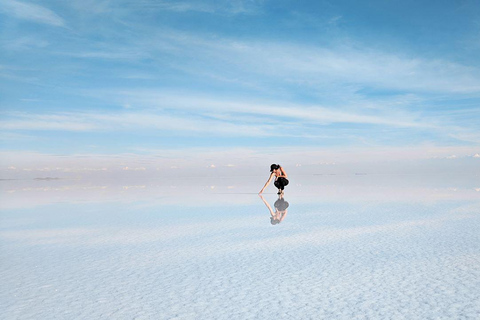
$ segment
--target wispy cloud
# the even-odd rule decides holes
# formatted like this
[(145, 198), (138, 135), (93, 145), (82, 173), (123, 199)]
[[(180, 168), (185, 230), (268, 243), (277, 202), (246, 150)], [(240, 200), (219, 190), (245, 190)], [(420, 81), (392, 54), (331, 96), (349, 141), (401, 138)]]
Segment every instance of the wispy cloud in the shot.
[[(133, 106), (160, 110), (166, 108), (174, 108), (178, 110), (187, 110), (210, 115), (214, 117), (221, 117), (225, 119), (226, 115), (230, 114), (238, 120), (238, 116), (245, 115), (250, 115), (249, 121), (266, 122), (281, 118), (284, 123), (292, 120), (323, 125), (338, 123), (368, 124), (389, 125), (400, 127), (433, 127), (433, 125), (418, 118), (411, 114), (404, 114), (402, 118), (393, 110), (388, 110), (395, 115), (381, 114), (379, 109), (384, 106), (383, 102), (377, 109), (377, 115), (370, 115), (367, 111), (359, 109), (355, 112), (355, 106), (344, 105), (340, 106), (322, 106), (306, 104), (298, 104), (279, 101), (272, 101), (268, 103), (263, 103), (252, 100), (232, 100), (209, 96), (204, 94), (163, 92), (159, 90), (118, 90), (110, 92), (102, 91), (105, 98), (115, 100), (122, 104), (128, 104)], [(373, 108), (374, 102), (370, 102), (370, 108)]]
[(118, 41), (92, 42), (73, 50), (52, 51), (53, 55), (61, 55), (96, 60), (127, 60), (138, 63), (147, 58), (155, 71), (168, 69), (200, 78), (208, 78), (216, 83), (234, 86), (242, 86), (248, 89), (257, 88), (264, 91), (266, 87), (272, 90), (283, 89), (287, 91), (303, 89), (330, 95), (336, 93), (357, 92), (363, 89), (386, 90), (395, 90), (403, 92), (429, 93), (478, 94), (480, 90), (480, 69), (474, 65), (467, 65), (457, 62), (439, 58), (428, 58), (410, 54), (370, 48), (367, 44), (346, 42), (339, 45), (314, 45), (307, 43), (293, 43), (289, 41), (260, 40), (252, 38), (239, 40), (233, 37), (190, 31), (179, 31), (168, 27), (156, 30), (146, 35), (145, 29), (138, 26), (125, 35), (111, 30)]
[[(435, 92), (480, 92), (480, 70), (447, 61), (403, 57), (388, 53), (366, 49), (342, 48), (318, 48), (277, 43), (263, 44), (237, 44), (231, 43), (222, 50), (218, 51), (220, 55), (226, 51), (232, 52), (222, 57), (234, 57), (243, 62), (241, 66), (246, 66), (260, 73), (265, 73), (285, 79), (290, 82), (302, 83), (313, 86), (321, 85), (327, 82), (340, 82), (344, 86), (350, 84), (369, 87), (400, 90)], [(223, 59), (219, 55), (217, 59)]]
[(128, 5), (151, 9), (164, 10), (178, 12), (187, 12), (189, 11), (205, 13), (228, 14), (251, 14), (257, 12), (262, 1), (241, 0), (221, 1), (204, 0), (194, 1), (172, 1), (164, 0), (160, 1), (143, 0), (139, 1), (127, 1)]
[(142, 91), (118, 91), (105, 95), (105, 99), (118, 99), (119, 104), (132, 106), (123, 112), (67, 112), (55, 114), (13, 113), (6, 114), (8, 118), (0, 122), (0, 127), (4, 130), (40, 130), (81, 131), (117, 131), (122, 130), (134, 132), (153, 129), (159, 132), (171, 132), (189, 134), (194, 133), (207, 135), (218, 134), (236, 137), (273, 136), (309, 137), (324, 136), (319, 127), (334, 124), (356, 124), (418, 128), (434, 128), (434, 125), (406, 116), (402, 119), (391, 117), (385, 114), (376, 116), (339, 110), (332, 108), (281, 103), (273, 104), (264, 104), (247, 101), (224, 100), (206, 96), (186, 96), (180, 93), (174, 94)]
[(115, 50), (108, 51), (102, 50), (79, 52), (59, 52), (55, 54), (61, 55), (84, 59), (89, 59), (112, 60), (123, 60), (136, 61), (140, 59), (145, 58), (149, 55), (141, 50), (137, 49), (119, 49)]
[(267, 130), (268, 125), (260, 127), (247, 124), (231, 123), (214, 119), (182, 117), (152, 113), (142, 113), (125, 112), (123, 113), (80, 113), (42, 114), (26, 114), (14, 113), (12, 118), (0, 121), (0, 127), (4, 130), (35, 130), (62, 131), (121, 131), (123, 130), (132, 131), (155, 129), (161, 132), (170, 131), (168, 132), (183, 133), (224, 134), (238, 136), (267, 136), (276, 134), (271, 130)]
[(90, 123), (83, 121), (77, 117), (65, 115), (44, 115), (22, 114), (18, 114), (15, 120), (0, 120), (0, 127), (4, 130), (46, 130), (77, 131), (85, 131), (94, 129), (96, 127)]
[(356, 86), (356, 89), (371, 88), (390, 90), (402, 90), (411, 92), (456, 93), (480, 93), (480, 71), (477, 67), (440, 59), (427, 59), (400, 53), (393, 53), (369, 48), (360, 44), (327, 47), (282, 42), (246, 40), (242, 41), (226, 37), (212, 36), (171, 30), (166, 32), (155, 33), (154, 40), (139, 38), (132, 40), (137, 48), (144, 48), (143, 52), (149, 52), (152, 58), (168, 54), (176, 57), (168, 61), (170, 66), (192, 74), (211, 75), (220, 79), (231, 73), (237, 81), (245, 78), (262, 83), (268, 78), (270, 83), (286, 85), (299, 85), (319, 89), (325, 88), (343, 90), (349, 86)]
[[(86, 90), (82, 94), (89, 95), (107, 103), (115, 102), (122, 110), (95, 112), (78, 111), (50, 113), (30, 113), (6, 112), (0, 124), (0, 128), (5, 131), (19, 130), (32, 131), (40, 130), (55, 131), (97, 132), (120, 131), (135, 133), (143, 131), (151, 131), (158, 135), (166, 134), (207, 136), (248, 137), (302, 137), (308, 139), (330, 138), (341, 139), (361, 139), (363, 144), (375, 143), (384, 137), (370, 137), (373, 126), (377, 126), (375, 132), (385, 132), (393, 136), (396, 129), (403, 130), (413, 135), (428, 132), (435, 135), (441, 135), (463, 141), (478, 142), (479, 135), (476, 129), (456, 125), (430, 113), (426, 115), (413, 111), (401, 110), (391, 102), (372, 100), (367, 106), (351, 105), (316, 105), (278, 101), (270, 101), (262, 102), (255, 99), (229, 99), (191, 92), (172, 92), (152, 89), (148, 90), (116, 89), (118, 90)], [(402, 97), (399, 101), (411, 101)]]
[(6, 41), (3, 43), (5, 48), (7, 48), (10, 50), (19, 50), (17, 51), (24, 50), (34, 48), (44, 48), (48, 46), (49, 42), (45, 40), (36, 38), (34, 37), (19, 37), (21, 38), (17, 38), (10, 41)]
[(65, 21), (53, 11), (40, 5), (12, 0), (4, 0), (0, 5), (0, 11), (6, 14), (13, 16), (17, 18), (50, 25), (55, 26), (65, 26)]

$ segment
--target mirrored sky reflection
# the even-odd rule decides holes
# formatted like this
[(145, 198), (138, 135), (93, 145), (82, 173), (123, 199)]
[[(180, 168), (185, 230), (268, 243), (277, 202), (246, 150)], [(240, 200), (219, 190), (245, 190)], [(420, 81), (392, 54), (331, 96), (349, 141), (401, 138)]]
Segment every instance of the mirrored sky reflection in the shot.
[(293, 177), (284, 198), (288, 203), (288, 215), (278, 224), (271, 224), (271, 213), (266, 203), (275, 211), (278, 197), (272, 187), (264, 196), (265, 203), (257, 194), (263, 183), (213, 179), (174, 181), (145, 185), (138, 184), (124, 185), (68, 180), (42, 181), (0, 181), (2, 205), (0, 225), (2, 287), (0, 291), (0, 305), (6, 319), (70, 319), (74, 318), (159, 319), (352, 319), (360, 318), (451, 319), (478, 319), (480, 312), (479, 296), (480, 262), (480, 185), (477, 178), (425, 177), (305, 177)]

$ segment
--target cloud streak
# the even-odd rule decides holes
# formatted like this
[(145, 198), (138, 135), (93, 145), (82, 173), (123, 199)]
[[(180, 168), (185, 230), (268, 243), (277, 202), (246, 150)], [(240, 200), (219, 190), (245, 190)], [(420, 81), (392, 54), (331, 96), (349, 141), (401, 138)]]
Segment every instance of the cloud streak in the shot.
[[(141, 91), (139, 92), (124, 92), (126, 97), (138, 102), (153, 106), (158, 105), (158, 101), (164, 102), (167, 107), (171, 106), (182, 109), (199, 110), (204, 110), (204, 112), (227, 112), (235, 114), (248, 114), (258, 116), (268, 116), (272, 118), (283, 118), (283, 122), (292, 119), (324, 125), (335, 123), (369, 124), (390, 125), (401, 127), (431, 127), (431, 125), (417, 121), (413, 118), (407, 119), (392, 118), (385, 114), (374, 116), (365, 114), (361, 112), (357, 113), (348, 106), (335, 107), (295, 104), (276, 101), (269, 104), (265, 103), (258, 103), (247, 101), (233, 101), (217, 99), (203, 96), (192, 96), (164, 94), (158, 94), (154, 92)], [(265, 121), (265, 117), (260, 117), (261, 121)]]
[(268, 125), (261, 127), (253, 125), (233, 123), (211, 119), (206, 119), (200, 117), (196, 119), (151, 113), (135, 113), (131, 112), (117, 113), (82, 113), (43, 114), (14, 114), (14, 117), (8, 120), (0, 121), (0, 128), (4, 130), (37, 130), (60, 131), (123, 131), (121, 130), (133, 131), (153, 129), (163, 132), (167, 131), (177, 133), (181, 132), (190, 133), (221, 134), (247, 136), (264, 135), (270, 135), (274, 133), (268, 133)]
[[(396, 119), (386, 116), (375, 116), (351, 113), (323, 107), (281, 104), (276, 105), (252, 103), (245, 101), (239, 101), (219, 100), (214, 98), (198, 96), (185, 97), (181, 95), (163, 94), (139, 91), (141, 92), (124, 92), (122, 104), (135, 105), (140, 104), (150, 106), (145, 110), (94, 113), (82, 112), (73, 112), (53, 114), (13, 113), (8, 114), (8, 120), (0, 121), (0, 128), (4, 130), (99, 131), (132, 130), (154, 129), (162, 131), (183, 132), (211, 134), (226, 134), (232, 136), (302, 136), (312, 133), (301, 127), (307, 125), (312, 126), (313, 133), (318, 133), (315, 126), (326, 126), (337, 123), (422, 128), (434, 128), (433, 125), (413, 119)], [(181, 113), (182, 109), (188, 114)]]
[(233, 0), (226, 2), (221, 2), (208, 0), (192, 1), (158, 1), (143, 0), (139, 1), (127, 1), (125, 5), (158, 10), (163, 10), (182, 13), (189, 12), (194, 12), (214, 14), (226, 14), (230, 15), (237, 14), (251, 14), (257, 12), (258, 8), (257, 1)]
[[(31, 113), (5, 112), (0, 124), (0, 129), (4, 131), (59, 131), (82, 132), (106, 132), (113, 131), (137, 133), (143, 131), (151, 131), (158, 135), (181, 135), (241, 137), (301, 137), (311, 139), (354, 136), (358, 139), (366, 139), (374, 126), (380, 131), (406, 130), (411, 134), (415, 132), (427, 132), (452, 138), (461, 141), (479, 142), (479, 133), (471, 128), (458, 126), (430, 113), (428, 117), (417, 112), (398, 109), (400, 101), (391, 107), (394, 102), (384, 101), (370, 102), (367, 107), (359, 105), (323, 106), (279, 101), (269, 101), (265, 102), (243, 99), (236, 100), (189, 92), (173, 92), (151, 89), (147, 90), (117, 89), (115, 90), (85, 90), (84, 94), (108, 103), (114, 102), (121, 106), (129, 106), (123, 110), (95, 112), (89, 111), (46, 113)], [(342, 130), (337, 129), (335, 135), (331, 126), (345, 126)]]
[(172, 31), (157, 33), (155, 44), (145, 43), (143, 39), (136, 40), (138, 47), (144, 48), (154, 56), (160, 53), (174, 54), (185, 62), (172, 65), (187, 72), (204, 72), (205, 68), (199, 68), (200, 63), (209, 67), (210, 72), (233, 73), (240, 77), (254, 74), (261, 78), (274, 78), (288, 84), (301, 83), (311, 87), (336, 84), (342, 86), (351, 85), (420, 92), (480, 93), (480, 70), (476, 67), (439, 59), (427, 59), (372, 49), (357, 45), (330, 47), (313, 46), (304, 44), (294, 44), (286, 42), (261, 41), (239, 41), (234, 39)]
[(65, 26), (65, 21), (59, 16), (51, 10), (42, 6), (35, 4), (23, 2), (12, 0), (4, 0), (0, 6), (0, 11), (4, 13), (12, 16), (16, 18), (49, 25), (60, 27)]

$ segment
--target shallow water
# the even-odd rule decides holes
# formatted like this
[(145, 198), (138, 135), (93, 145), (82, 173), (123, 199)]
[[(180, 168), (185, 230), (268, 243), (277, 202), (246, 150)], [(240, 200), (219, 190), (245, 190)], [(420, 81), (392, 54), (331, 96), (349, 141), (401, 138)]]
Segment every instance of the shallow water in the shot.
[(284, 197), (289, 205), (281, 222), (273, 225), (267, 202), (274, 212), (277, 197), (272, 186), (262, 199), (256, 193), (264, 183), (253, 178), (225, 178), (181, 179), (143, 184), (138, 182), (90, 182), (78, 180), (32, 181), (1, 181), (2, 207), (0, 225), (2, 282), (0, 305), (4, 319), (133, 319), (479, 319), (480, 312), (480, 185), (478, 177), (364, 176), (312, 176), (293, 177)]

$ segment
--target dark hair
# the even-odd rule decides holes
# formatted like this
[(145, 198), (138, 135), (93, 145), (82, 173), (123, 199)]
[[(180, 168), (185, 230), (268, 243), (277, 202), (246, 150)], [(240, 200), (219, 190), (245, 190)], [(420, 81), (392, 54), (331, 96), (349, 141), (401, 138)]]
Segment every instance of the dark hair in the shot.
[(280, 165), (278, 164), (271, 164), (270, 168), (270, 172), (273, 172), (273, 170), (281, 168), (280, 167)]
[(280, 223), (280, 220), (278, 219), (276, 219), (272, 217), (271, 216), (270, 221), (272, 225), (276, 225)]

